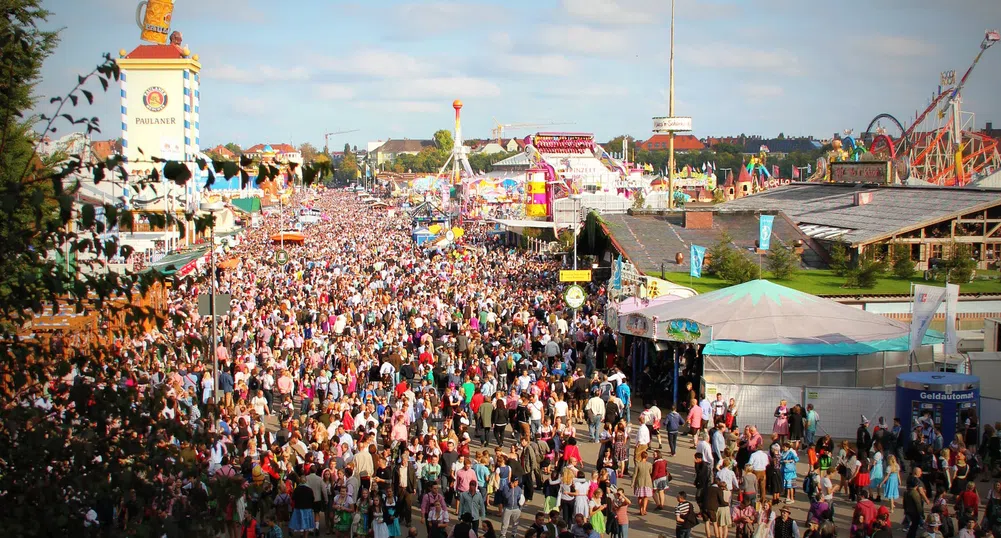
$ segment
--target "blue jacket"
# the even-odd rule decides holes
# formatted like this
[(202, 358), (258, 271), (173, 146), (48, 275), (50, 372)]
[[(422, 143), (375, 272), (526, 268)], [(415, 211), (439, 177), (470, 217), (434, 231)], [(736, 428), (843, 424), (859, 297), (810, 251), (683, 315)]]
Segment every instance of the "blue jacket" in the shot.
[(631, 401), (631, 390), (627, 383), (620, 383), (617, 388), (616, 392), (618, 397), (623, 403), (628, 405)]

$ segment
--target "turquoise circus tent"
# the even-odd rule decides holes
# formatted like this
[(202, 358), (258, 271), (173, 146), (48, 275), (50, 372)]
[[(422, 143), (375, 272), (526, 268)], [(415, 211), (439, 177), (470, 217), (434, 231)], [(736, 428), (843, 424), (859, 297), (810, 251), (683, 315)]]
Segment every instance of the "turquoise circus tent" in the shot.
[[(746, 283), (685, 299), (670, 302), (635, 311), (630, 315), (641, 315), (651, 323), (656, 319), (655, 337), (659, 340), (672, 340), (666, 330), (669, 321), (675, 319), (689, 319), (711, 328), (711, 339), (703, 351), (704, 355), (723, 356), (750, 356), (795, 357), (841, 355), (859, 355), (885, 351), (907, 351), (909, 346), (909, 325), (886, 317), (779, 285), (765, 280), (755, 280)], [(942, 335), (930, 332), (923, 341), (924, 345), (943, 343)]]

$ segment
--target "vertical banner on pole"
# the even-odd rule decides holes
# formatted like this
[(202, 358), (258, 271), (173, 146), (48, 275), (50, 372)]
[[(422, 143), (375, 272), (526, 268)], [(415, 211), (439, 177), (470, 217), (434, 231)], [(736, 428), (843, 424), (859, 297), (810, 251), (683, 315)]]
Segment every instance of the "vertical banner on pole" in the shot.
[(956, 322), (956, 318), (958, 307), (959, 284), (947, 284), (945, 289), (946, 317), (945, 333), (944, 352), (947, 354), (954, 354), (958, 353), (958, 342)]
[(690, 248), (690, 277), (701, 278), (702, 271), (705, 252), (705, 247), (703, 247), (692, 244)]
[(770, 239), (772, 231), (774, 216), (770, 215), (761, 215), (759, 223), (759, 250), (768, 250), (770, 246)]
[(623, 262), (621, 254), (617, 258), (615, 262), (613, 277), (613, 281), (612, 286), (615, 291), (621, 291), (622, 287), (622, 274)]
[(945, 299), (946, 293), (946, 288), (923, 285), (914, 285), (913, 307), (911, 323), (909, 348), (912, 353), (916, 353), (920, 346), (931, 322), (939, 307)]

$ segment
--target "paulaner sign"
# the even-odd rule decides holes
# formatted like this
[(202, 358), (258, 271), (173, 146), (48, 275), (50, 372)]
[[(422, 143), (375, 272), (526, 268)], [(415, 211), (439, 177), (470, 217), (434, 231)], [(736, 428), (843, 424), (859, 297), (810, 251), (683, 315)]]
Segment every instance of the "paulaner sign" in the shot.
[(939, 400), (943, 401), (966, 400), (971, 400), (975, 398), (975, 393), (971, 391), (972, 392), (948, 393), (934, 393), (920, 392), (920, 399), (925, 400)]
[(135, 117), (135, 125), (177, 125), (177, 118), (173, 117), (158, 118), (148, 117)]
[(839, 183), (891, 184), (891, 169), (889, 161), (850, 161), (846, 162), (830, 162), (830, 181)]

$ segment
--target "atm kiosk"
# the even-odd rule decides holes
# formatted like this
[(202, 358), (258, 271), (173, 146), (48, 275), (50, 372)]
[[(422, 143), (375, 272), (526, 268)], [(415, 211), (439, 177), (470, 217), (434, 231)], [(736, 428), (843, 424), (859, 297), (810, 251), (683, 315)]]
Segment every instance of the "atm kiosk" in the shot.
[(946, 372), (909, 372), (898, 375), (896, 391), (896, 416), (901, 420), (903, 443), (910, 444), (911, 435), (918, 426), (929, 428), (933, 425), (939, 426), (946, 443), (951, 442), (956, 432), (962, 432), (970, 416), (979, 417), (980, 389), (980, 380), (978, 376)]

